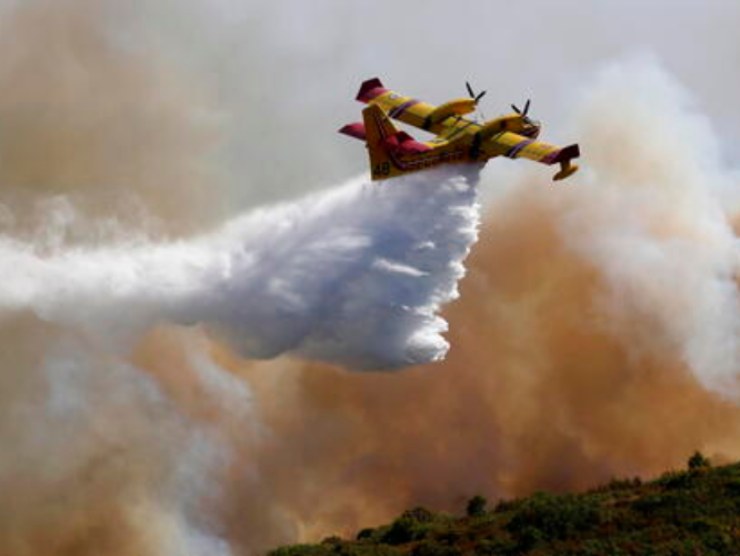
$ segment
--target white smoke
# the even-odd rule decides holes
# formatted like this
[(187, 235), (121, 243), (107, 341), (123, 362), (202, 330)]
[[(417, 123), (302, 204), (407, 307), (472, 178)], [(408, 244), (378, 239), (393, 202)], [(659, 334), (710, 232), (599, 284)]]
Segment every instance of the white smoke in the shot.
[[(722, 161), (718, 141), (707, 118), (698, 111), (690, 94), (650, 56), (637, 56), (607, 66), (591, 86), (577, 116), (578, 136), (583, 146), (585, 168), (554, 198), (559, 208), (564, 243), (591, 262), (608, 287), (595, 302), (591, 324), (622, 338), (637, 361), (664, 353), (679, 353), (686, 366), (704, 386), (737, 400), (740, 371), (740, 241), (732, 226), (740, 200), (739, 176)], [(641, 335), (635, 333), (636, 322), (643, 328)]]
[(457, 296), (457, 283), (464, 273), (462, 262), (476, 238), (479, 218), (475, 187), (465, 178), (443, 169), (375, 185), (358, 178), (345, 185), (295, 202), (257, 210), (233, 221), (213, 233), (186, 241), (156, 243), (140, 240), (96, 248), (46, 244), (44, 249), (7, 237), (0, 238), (0, 264), (5, 270), (0, 306), (6, 311), (33, 310), (40, 318), (55, 323), (78, 326), (100, 337), (117, 338), (162, 321), (184, 324), (201, 323), (231, 339), (234, 346), (250, 357), (268, 358), (287, 352), (358, 368), (390, 368), (440, 360), (449, 347), (442, 336), (447, 324), (437, 313), (440, 307)]
[[(220, 430), (224, 421), (209, 422), (179, 410), (176, 403), (155, 378), (126, 361), (114, 357), (66, 331), (39, 325), (21, 317), (0, 327), (5, 337), (16, 337), (13, 347), (3, 358), (3, 364), (16, 370), (13, 385), (6, 383), (0, 417), (4, 454), (0, 461), (0, 486), (10, 502), (0, 508), (0, 551), (4, 554), (36, 554), (40, 544), (50, 553), (75, 553), (72, 547), (89, 543), (101, 552), (115, 551), (122, 542), (129, 543), (136, 554), (232, 554), (208, 518), (212, 501), (220, 499), (219, 474), (231, 457), (231, 449)], [(213, 369), (203, 363), (179, 370), (185, 379), (192, 375), (198, 382), (201, 399), (239, 409), (234, 419), (242, 419), (251, 412), (250, 394), (244, 383), (219, 370), (216, 382)], [(26, 342), (16, 336), (20, 328), (21, 338), (35, 331), (35, 341)], [(92, 506), (99, 508), (97, 516), (90, 513)], [(41, 358), (38, 366), (29, 362)]]

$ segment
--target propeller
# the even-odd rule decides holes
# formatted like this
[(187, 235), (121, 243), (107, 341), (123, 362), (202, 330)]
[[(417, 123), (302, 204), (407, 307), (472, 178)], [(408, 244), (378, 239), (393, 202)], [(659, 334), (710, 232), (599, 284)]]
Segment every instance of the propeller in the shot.
[(477, 105), (481, 98), (485, 95), (487, 91), (485, 90), (481, 91), (480, 93), (476, 95), (474, 91), (469, 82), (466, 81), (465, 84), (470, 97), (473, 99), (476, 104)]
[(512, 108), (516, 113), (526, 117), (528, 113), (531, 104), (531, 100), (529, 99), (528, 99), (525, 104), (523, 110), (520, 110), (516, 105), (512, 104), (511, 106)]
[[(472, 87), (468, 81), (465, 82), (467, 91), (469, 95), (474, 101), (475, 106), (477, 107), (479, 102), (486, 93), (488, 91), (483, 90), (476, 95)], [(482, 111), (479, 108), (478, 113), (481, 120), (485, 121), (485, 117)]]

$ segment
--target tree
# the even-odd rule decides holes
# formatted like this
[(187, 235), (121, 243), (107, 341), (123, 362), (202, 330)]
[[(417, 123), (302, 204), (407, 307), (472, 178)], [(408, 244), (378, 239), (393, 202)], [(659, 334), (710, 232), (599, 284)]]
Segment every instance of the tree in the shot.
[(710, 460), (698, 451), (697, 451), (688, 459), (688, 468), (692, 471), (696, 471), (706, 469), (711, 466)]
[(466, 512), (469, 517), (475, 517), (484, 515), (486, 510), (487, 500), (482, 496), (476, 495), (467, 502)]

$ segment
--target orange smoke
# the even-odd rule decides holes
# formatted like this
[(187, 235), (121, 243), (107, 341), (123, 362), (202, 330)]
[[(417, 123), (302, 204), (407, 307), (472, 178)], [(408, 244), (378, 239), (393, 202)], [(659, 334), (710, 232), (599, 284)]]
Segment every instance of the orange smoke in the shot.
[(517, 496), (539, 489), (566, 490), (583, 489), (616, 476), (651, 475), (683, 465), (687, 455), (698, 448), (717, 460), (740, 458), (736, 440), (740, 429), (740, 408), (703, 388), (688, 370), (679, 352), (669, 347), (636, 356), (629, 343), (642, 343), (654, 326), (649, 317), (637, 313), (616, 332), (597, 324), (608, 317), (593, 302), (607, 286), (589, 261), (572, 252), (556, 229), (561, 210), (534, 184), (491, 213), (468, 263), (469, 274), (462, 283), (461, 299), (448, 309), (452, 350), (446, 362), (393, 374), (360, 374), (288, 360), (242, 364), (222, 352), (218, 358), (222, 365), (243, 373), (253, 387), (268, 438), (256, 457), (261, 471), (260, 491), (302, 527), (300, 536), (311, 541), (335, 532), (347, 533), (391, 518), (401, 510), (418, 504), (459, 511), (467, 497), (480, 493), (493, 498)]
[[(202, 91), (157, 54), (117, 44), (106, 24), (110, 3), (87, 0), (44, 0), (3, 7), (0, 37), (0, 236), (32, 242), (38, 250), (160, 232), (181, 233), (206, 224), (218, 211), (213, 202), (216, 172), (204, 161), (218, 139), (211, 124), (205, 123), (208, 107)], [(182, 553), (188, 526), (171, 508), (179, 508), (184, 488), (177, 484), (178, 465), (194, 436), (184, 422), (188, 418), (159, 396), (157, 378), (134, 369), (120, 349), (97, 344), (77, 329), (50, 324), (30, 312), (0, 314), (0, 381), (2, 385), (0, 486), (5, 494), (0, 510), (0, 556), (117, 554), (121, 556)], [(166, 353), (167, 344), (162, 340), (160, 351)], [(218, 452), (209, 445), (204, 453)]]
[(167, 231), (190, 230), (207, 222), (210, 207), (214, 207), (214, 182), (219, 175), (203, 162), (218, 140), (214, 126), (208, 123), (208, 104), (197, 80), (188, 79), (154, 52), (117, 44), (105, 22), (114, 15), (110, 4), (89, 0), (33, 1), (6, 12), (0, 25), (0, 120), (3, 124), (0, 145), (0, 183), (4, 184), (2, 201), (11, 201), (15, 215), (14, 235), (29, 230), (22, 207), (40, 196), (67, 195), (96, 218), (115, 218), (141, 229), (146, 216)]
[[(125, 345), (100, 345), (75, 328), (50, 324), (31, 314), (0, 315), (0, 435), (3, 447), (0, 478), (5, 503), (0, 506), (0, 556), (214, 554), (251, 555), (281, 543), (351, 531), (389, 519), (403, 509), (419, 504), (459, 511), (468, 497), (480, 493), (492, 498), (515, 496), (541, 488), (564, 490), (583, 488), (614, 476), (653, 474), (680, 465), (695, 448), (718, 460), (739, 458), (740, 408), (700, 384), (675, 338), (662, 336), (659, 314), (628, 302), (619, 310), (599, 301), (613, 292), (606, 272), (562, 233), (564, 212), (609, 225), (635, 216), (626, 210), (600, 215), (597, 204), (572, 204), (579, 195), (609, 204), (623, 194), (619, 187), (595, 193), (574, 183), (571, 196), (557, 197), (539, 183), (524, 184), (494, 206), (470, 259), (459, 301), (449, 307), (451, 353), (445, 362), (392, 374), (361, 374), (285, 358), (267, 362), (244, 361), (199, 331), (162, 325)], [(103, 27), (105, 1), (67, 0), (28, 3), (7, 14), (0, 28), (0, 199), (13, 213), (0, 212), (0, 232), (16, 238), (49, 228), (48, 212), (35, 213), (37, 201), (63, 193), (94, 219), (120, 218), (130, 228), (150, 230), (149, 217), (175, 233), (206, 225), (213, 212), (213, 171), (206, 163), (216, 137), (203, 116), (208, 107), (202, 91), (152, 54), (114, 45)], [(605, 91), (582, 135), (590, 163), (606, 184), (616, 182), (651, 193), (699, 169), (678, 167), (703, 140), (685, 140), (668, 124), (648, 121), (655, 111), (613, 106), (624, 94)], [(657, 236), (702, 238), (689, 224), (695, 216), (691, 198), (680, 203), (648, 203), (649, 230)], [(679, 295), (657, 296), (680, 319), (687, 299)], [(89, 228), (83, 225), (69, 242), (90, 241)], [(646, 122), (635, 144), (634, 121)], [(681, 120), (681, 112), (665, 116), (668, 123)]]

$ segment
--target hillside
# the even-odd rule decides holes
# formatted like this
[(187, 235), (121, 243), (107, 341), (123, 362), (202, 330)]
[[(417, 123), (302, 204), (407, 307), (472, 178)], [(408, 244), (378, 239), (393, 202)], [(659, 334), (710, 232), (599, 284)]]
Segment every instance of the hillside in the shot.
[(687, 470), (667, 472), (658, 479), (644, 483), (638, 479), (618, 480), (584, 493), (559, 495), (538, 493), (526, 498), (499, 502), (494, 508), (486, 509), (486, 500), (479, 496), (469, 500), (465, 516), (459, 517), (418, 508), (407, 511), (390, 524), (360, 531), (354, 541), (331, 537), (316, 545), (298, 545), (280, 548), (271, 552), (269, 556), (387, 556), (528, 555), (535, 556), (558, 555), (588, 556), (607, 555), (740, 555), (740, 463), (714, 468), (699, 452), (689, 460)]

